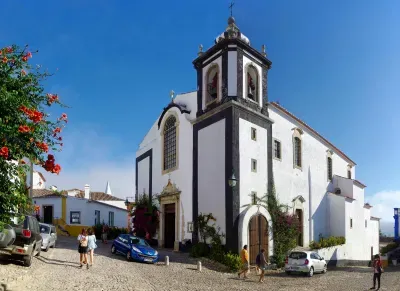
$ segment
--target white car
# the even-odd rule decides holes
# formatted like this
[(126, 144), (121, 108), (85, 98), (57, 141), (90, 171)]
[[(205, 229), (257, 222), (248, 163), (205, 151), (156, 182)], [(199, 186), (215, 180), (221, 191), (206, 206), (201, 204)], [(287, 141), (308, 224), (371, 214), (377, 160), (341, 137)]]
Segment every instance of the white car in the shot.
[(311, 278), (315, 272), (320, 273), (327, 273), (327, 264), (323, 257), (320, 257), (317, 253), (309, 251), (295, 251), (290, 253), (290, 255), (286, 258), (285, 267), (285, 271), (289, 276), (293, 272), (297, 272), (306, 273)]
[(53, 225), (41, 223), (39, 223), (40, 231), (42, 238), (43, 239), (41, 249), (47, 251), (48, 251), (50, 247), (51, 247), (55, 248), (57, 239), (57, 234), (55, 226)]

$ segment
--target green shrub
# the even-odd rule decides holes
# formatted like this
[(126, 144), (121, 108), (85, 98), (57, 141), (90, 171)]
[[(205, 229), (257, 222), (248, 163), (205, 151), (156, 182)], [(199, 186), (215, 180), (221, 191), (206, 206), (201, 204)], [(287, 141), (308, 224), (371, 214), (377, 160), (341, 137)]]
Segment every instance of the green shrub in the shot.
[(223, 262), (220, 263), (222, 263), (228, 267), (231, 271), (236, 271), (240, 270), (242, 264), (241, 259), (239, 255), (229, 252), (224, 255)]
[(345, 241), (345, 237), (340, 237), (330, 236), (332, 237), (325, 238), (321, 238), (319, 242), (311, 241), (309, 245), (310, 248), (312, 249), (316, 249), (327, 248), (331, 247), (345, 244), (346, 240)]
[(386, 254), (391, 251), (397, 248), (398, 246), (399, 248), (399, 243), (395, 242), (392, 242), (387, 245), (381, 248), (381, 254)]
[(192, 246), (190, 256), (195, 257), (193, 258), (206, 257), (210, 254), (210, 249), (208, 245), (204, 243), (198, 243)]

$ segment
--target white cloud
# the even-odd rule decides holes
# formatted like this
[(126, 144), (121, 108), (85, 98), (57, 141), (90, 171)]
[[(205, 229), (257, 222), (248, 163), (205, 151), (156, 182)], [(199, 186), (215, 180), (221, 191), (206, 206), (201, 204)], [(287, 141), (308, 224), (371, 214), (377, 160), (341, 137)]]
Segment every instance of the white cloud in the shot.
[(76, 126), (78, 129), (72, 128), (70, 131), (69, 124), (64, 135), (64, 144), (63, 152), (55, 153), (56, 161), (63, 168), (59, 175), (48, 173), (42, 169), (37, 169), (45, 175), (46, 180), (46, 188), (55, 185), (61, 190), (76, 188), (84, 190), (84, 184), (89, 184), (92, 191), (96, 191), (105, 192), (107, 180), (111, 184), (112, 195), (123, 198), (130, 196), (134, 196), (134, 166), (135, 168), (134, 148), (130, 155), (121, 155), (122, 140), (108, 136), (100, 132), (94, 125)]
[(369, 195), (364, 199), (374, 207), (370, 210), (373, 216), (381, 218), (381, 228), (383, 232), (389, 235), (393, 235), (393, 231), (394, 223), (393, 214), (394, 216), (393, 208), (400, 207), (400, 191), (393, 190), (389, 191), (381, 191), (373, 195)]

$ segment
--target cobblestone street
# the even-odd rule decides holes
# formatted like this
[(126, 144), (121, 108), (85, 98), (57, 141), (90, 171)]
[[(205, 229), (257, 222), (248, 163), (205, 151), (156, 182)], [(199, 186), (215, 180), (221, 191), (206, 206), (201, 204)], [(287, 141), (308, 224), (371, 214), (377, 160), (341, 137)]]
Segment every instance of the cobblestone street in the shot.
[[(99, 244), (95, 258), (95, 266), (90, 269), (79, 269), (78, 256), (75, 239), (60, 237), (56, 249), (51, 249), (47, 252), (42, 252), (40, 257), (34, 259), (32, 266), (28, 268), (22, 266), (17, 263), (2, 260), (0, 267), (0, 283), (6, 283), (8, 289), (13, 291), (22, 290), (36, 291), (41, 290), (170, 290), (178, 291), (183, 290), (295, 290), (335, 290), (339, 291), (356, 290), (368, 290), (371, 286), (372, 271), (366, 268), (330, 269), (326, 275), (316, 275), (311, 278), (300, 276), (287, 276), (281, 273), (271, 273), (267, 275), (264, 284), (258, 283), (254, 271), (250, 275), (250, 279), (246, 281), (238, 280), (236, 274), (214, 271), (216, 267), (203, 262), (203, 271), (200, 273), (196, 271), (196, 261), (189, 258), (185, 255), (166, 252), (162, 252), (162, 262), (156, 265), (143, 264), (126, 261), (124, 256), (112, 255), (110, 251), (111, 244), (105, 245)], [(400, 290), (400, 269), (388, 268), (382, 276), (382, 290)], [(170, 257), (170, 266), (166, 267), (163, 262), (163, 257), (167, 253)]]

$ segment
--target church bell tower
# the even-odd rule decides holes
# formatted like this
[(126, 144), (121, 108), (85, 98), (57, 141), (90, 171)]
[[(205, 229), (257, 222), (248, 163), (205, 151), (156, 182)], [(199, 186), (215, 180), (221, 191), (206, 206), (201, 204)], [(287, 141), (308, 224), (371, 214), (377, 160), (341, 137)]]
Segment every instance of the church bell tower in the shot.
[[(245, 205), (251, 203), (249, 199), (251, 193), (257, 193), (263, 196), (272, 185), (272, 122), (268, 116), (267, 74), (271, 66), (271, 61), (266, 57), (265, 46), (259, 51), (250, 46), (250, 41), (240, 30), (236, 24), (235, 19), (231, 16), (228, 20), (228, 25), (225, 31), (216, 38), (213, 46), (204, 52), (201, 45), (197, 58), (192, 62), (197, 72), (197, 111), (196, 118), (193, 122), (193, 207), (192, 211), (194, 222), (201, 213), (205, 214), (212, 213), (216, 219), (216, 224), (225, 235), (224, 242), (227, 250), (238, 252), (243, 242), (242, 233), (247, 232), (240, 224), (240, 217)], [(193, 241), (198, 242), (198, 229), (195, 222), (193, 234)], [(238, 180), (235, 186), (231, 183), (233, 176)]]

